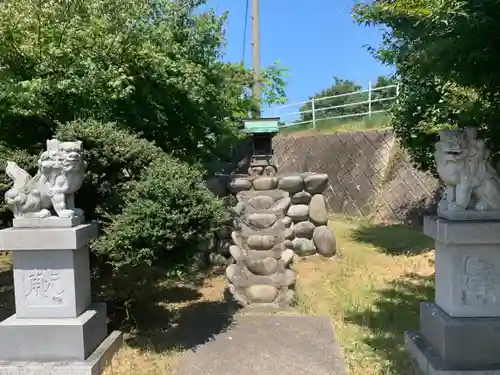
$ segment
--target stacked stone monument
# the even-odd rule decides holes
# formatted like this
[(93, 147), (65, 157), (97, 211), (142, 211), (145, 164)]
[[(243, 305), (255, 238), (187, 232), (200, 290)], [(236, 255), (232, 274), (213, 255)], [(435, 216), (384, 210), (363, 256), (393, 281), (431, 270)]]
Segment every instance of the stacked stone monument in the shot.
[(446, 130), (440, 133), (440, 141), (436, 144), (435, 159), (438, 173), (446, 186), (446, 193), (439, 203), (437, 217), (426, 217), (424, 223), (424, 233), (435, 240), (435, 301), (420, 303), (420, 329), (418, 333), (410, 332), (405, 333), (406, 346), (423, 374), (484, 375), (500, 375), (500, 175), (488, 162), (489, 152), (483, 140), (477, 139), (475, 128), (461, 131)]
[(325, 197), (321, 193), (325, 190), (328, 180), (327, 175), (308, 173), (291, 176), (265, 176), (261, 177), (249, 176), (235, 178), (230, 184), (230, 190), (236, 197), (237, 204), (232, 210), (234, 214), (233, 231), (231, 235), (232, 242), (229, 251), (235, 263), (228, 266), (226, 274), (230, 283), (228, 289), (236, 300), (244, 305), (259, 303), (264, 304), (287, 305), (292, 301), (294, 294), (293, 289), (297, 275), (289, 268), (295, 254), (304, 256), (319, 253), (330, 258), (335, 254), (336, 246), (332, 233), (327, 226), (328, 216)]
[(12, 250), (16, 313), (0, 323), (0, 374), (73, 375), (97, 375), (121, 344), (121, 333), (114, 332), (108, 336), (106, 304), (91, 303), (91, 294), (88, 244), (98, 233), (97, 223), (85, 223), (83, 211), (74, 206), (74, 195), (80, 188), (85, 175), (85, 166), (81, 142), (61, 142), (55, 139), (47, 141), (47, 150), (40, 155), (38, 172), (34, 178), (13, 162), (7, 162), (6, 172), (14, 181), (13, 187), (5, 194), (6, 205), (14, 212), (13, 227), (0, 230), (0, 250)]

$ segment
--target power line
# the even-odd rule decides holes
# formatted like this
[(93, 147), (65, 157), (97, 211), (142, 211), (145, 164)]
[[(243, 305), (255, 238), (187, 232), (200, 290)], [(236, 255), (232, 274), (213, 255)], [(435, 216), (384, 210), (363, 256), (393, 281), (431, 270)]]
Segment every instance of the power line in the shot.
[(246, 48), (247, 40), (247, 34), (249, 10), (249, 0), (246, 0), (245, 11), (244, 25), (243, 36), (243, 44), (242, 61), (242, 65), (246, 64), (245, 63)]

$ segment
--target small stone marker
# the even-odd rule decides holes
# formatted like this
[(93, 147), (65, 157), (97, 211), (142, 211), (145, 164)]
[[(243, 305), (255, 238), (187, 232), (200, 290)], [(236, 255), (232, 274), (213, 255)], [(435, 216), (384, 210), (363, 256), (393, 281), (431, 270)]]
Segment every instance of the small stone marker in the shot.
[[(0, 323), (0, 374), (19, 375), (58, 375), (62, 374), (81, 375), (98, 375), (121, 344), (121, 333), (115, 332), (108, 336), (106, 307), (103, 303), (91, 304), (91, 296), (88, 243), (99, 234), (97, 223), (85, 223), (83, 211), (74, 206), (74, 195), (82, 185), (86, 169), (81, 142), (60, 142), (56, 139), (47, 141), (47, 149), (39, 158), (39, 171), (34, 178), (13, 162), (8, 162), (6, 172), (14, 181), (13, 187), (5, 194), (6, 203), (14, 214), (14, 227), (0, 230), (0, 250), (11, 250), (13, 259), (16, 314)], [(52, 217), (52, 210), (58, 215)]]
[(407, 348), (423, 375), (500, 375), (500, 221), (500, 177), (487, 160), (488, 151), (483, 140), (477, 140), (474, 128), (461, 131), (443, 131), (437, 144), (435, 156), (438, 173), (447, 187), (446, 194), (438, 205), (438, 217), (424, 217), (424, 233), (435, 240), (435, 301), (420, 303), (420, 332), (405, 332), (405, 340)]
[(346, 375), (344, 362), (340, 354), (329, 318), (325, 316), (260, 316), (245, 315), (236, 317), (232, 326), (225, 332), (219, 334), (213, 340), (186, 353), (181, 359), (177, 370), (174, 375), (293, 375)]

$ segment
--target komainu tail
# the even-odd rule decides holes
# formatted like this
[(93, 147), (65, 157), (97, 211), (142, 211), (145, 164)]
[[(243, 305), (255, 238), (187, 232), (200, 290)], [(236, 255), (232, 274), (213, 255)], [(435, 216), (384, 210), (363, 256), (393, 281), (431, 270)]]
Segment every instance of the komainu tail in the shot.
[(14, 183), (12, 189), (20, 191), (24, 190), (27, 186), (31, 179), (31, 177), (26, 171), (21, 168), (14, 162), (8, 160), (6, 170), (6, 174), (12, 179)]

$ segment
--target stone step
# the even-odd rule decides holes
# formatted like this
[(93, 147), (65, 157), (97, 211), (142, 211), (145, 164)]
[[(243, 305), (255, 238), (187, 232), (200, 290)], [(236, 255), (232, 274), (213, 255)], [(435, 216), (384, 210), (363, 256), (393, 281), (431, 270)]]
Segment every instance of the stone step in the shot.
[(316, 375), (346, 375), (346, 370), (329, 318), (325, 316), (278, 316), (240, 315), (235, 317), (232, 325), (224, 332), (219, 334), (211, 341), (186, 352), (180, 359), (178, 367), (174, 375)]

